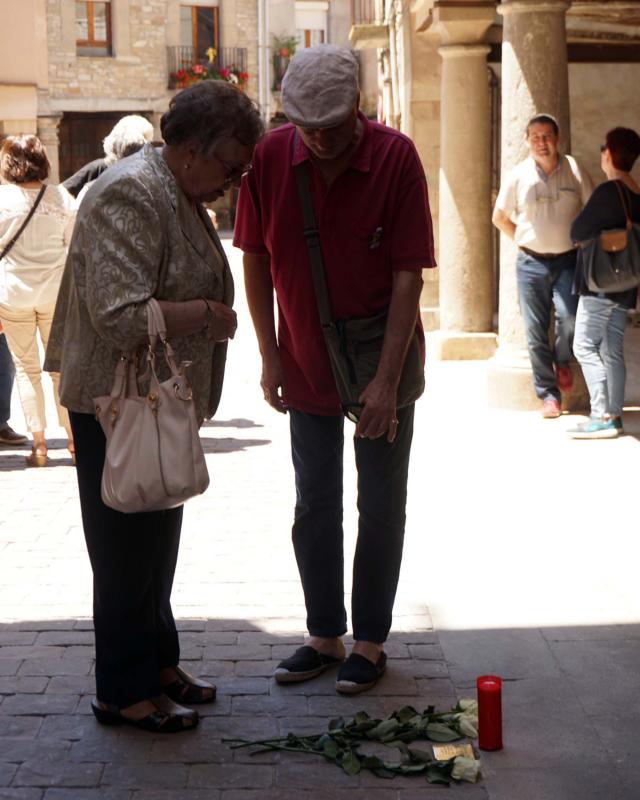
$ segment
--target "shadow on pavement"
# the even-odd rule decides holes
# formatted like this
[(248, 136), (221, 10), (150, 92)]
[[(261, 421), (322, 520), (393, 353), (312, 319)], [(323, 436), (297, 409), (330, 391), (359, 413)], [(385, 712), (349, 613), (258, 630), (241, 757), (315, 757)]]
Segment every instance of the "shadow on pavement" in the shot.
[(264, 426), (251, 420), (242, 418), (233, 418), (235, 419), (223, 420), (218, 420), (214, 419), (210, 420), (205, 420), (202, 427), (204, 428), (213, 427), (228, 427), (241, 429), (250, 428), (262, 428)]
[[(25, 445), (13, 447), (14, 446), (0, 446), (0, 472), (9, 471), (16, 471), (35, 468), (27, 467), (25, 457), (30, 454), (31, 442), (27, 442)], [(67, 439), (48, 439), (47, 442), (50, 458), (46, 469), (53, 467), (72, 467), (73, 464), (67, 450)]]
[(202, 447), (205, 454), (214, 453), (230, 453), (240, 451), (244, 451), (252, 447), (262, 446), (271, 444), (271, 439), (244, 439), (231, 437), (221, 438), (214, 438), (201, 436)]

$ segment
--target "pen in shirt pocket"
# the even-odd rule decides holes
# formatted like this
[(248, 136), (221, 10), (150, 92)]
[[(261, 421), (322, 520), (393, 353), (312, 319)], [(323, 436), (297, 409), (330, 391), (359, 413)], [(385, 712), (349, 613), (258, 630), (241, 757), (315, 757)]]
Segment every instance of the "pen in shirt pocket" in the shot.
[(377, 249), (380, 245), (383, 233), (383, 228), (379, 226), (375, 230), (373, 234), (369, 238), (369, 249), (372, 250)]

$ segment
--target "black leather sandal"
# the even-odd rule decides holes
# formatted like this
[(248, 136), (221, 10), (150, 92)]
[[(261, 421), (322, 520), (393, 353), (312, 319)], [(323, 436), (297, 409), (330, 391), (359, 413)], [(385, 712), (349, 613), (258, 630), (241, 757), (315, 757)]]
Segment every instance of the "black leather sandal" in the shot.
[(177, 703), (184, 703), (190, 705), (211, 703), (215, 702), (217, 690), (216, 686), (203, 680), (196, 678), (188, 673), (178, 666), (174, 667), (178, 677), (176, 680), (162, 687), (164, 693), (172, 700)]
[(342, 663), (343, 659), (322, 654), (309, 645), (305, 645), (297, 650), (292, 656), (280, 662), (274, 673), (274, 677), (278, 683), (296, 683), (317, 677), (323, 672)]
[(342, 666), (337, 677), (336, 688), (339, 693), (353, 695), (373, 688), (386, 669), (387, 655), (383, 651), (375, 664), (365, 657), (358, 654), (352, 653)]
[(174, 703), (168, 698), (162, 695), (156, 698), (149, 698), (157, 710), (145, 717), (136, 720), (123, 716), (119, 708), (93, 699), (91, 704), (92, 710), (99, 723), (106, 725), (120, 725), (124, 724), (155, 733), (175, 733), (193, 729), (199, 724), (199, 716), (196, 711), (184, 708)]

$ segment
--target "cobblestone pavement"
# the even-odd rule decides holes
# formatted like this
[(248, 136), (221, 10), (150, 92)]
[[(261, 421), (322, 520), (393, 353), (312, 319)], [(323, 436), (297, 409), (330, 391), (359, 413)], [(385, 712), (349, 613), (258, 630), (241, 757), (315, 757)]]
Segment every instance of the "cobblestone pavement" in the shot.
[[(629, 800), (640, 796), (638, 703), (640, 640), (635, 551), (616, 507), (576, 503), (593, 468), (595, 445), (599, 469), (620, 475), (619, 496), (634, 496), (637, 438), (577, 447), (562, 435), (570, 421), (542, 422), (537, 415), (484, 411), (482, 364), (432, 366), (428, 394), (419, 406), (412, 469), (405, 556), (392, 635), (388, 643), (389, 669), (374, 691), (358, 698), (341, 698), (334, 691), (332, 674), (299, 686), (278, 687), (270, 676), (277, 661), (303, 641), (304, 608), (289, 536), (294, 495), (286, 420), (264, 405), (258, 387), (258, 357), (239, 284), (239, 333), (231, 348), (224, 398), (216, 418), (202, 432), (213, 484), (205, 495), (187, 504), (173, 604), (181, 632), (182, 664), (191, 672), (215, 680), (220, 693), (195, 732), (175, 737), (99, 727), (90, 712), (93, 683), (90, 570), (83, 542), (74, 472), (61, 439), (53, 442), (53, 466), (42, 470), (25, 470), (23, 450), (0, 449), (0, 800), (317, 800), (425, 800), (443, 796), (482, 800)], [(478, 784), (434, 788), (419, 778), (384, 781), (369, 775), (349, 777), (331, 765), (290, 754), (250, 755), (228, 749), (223, 737), (258, 737), (323, 729), (330, 718), (363, 709), (379, 717), (402, 705), (449, 707), (460, 696), (473, 696), (476, 674), (501, 673), (505, 682), (505, 751), (483, 755), (484, 779)], [(354, 472), (347, 447), (345, 530), (347, 564), (355, 546)], [(564, 492), (554, 492), (557, 482), (557, 463), (563, 464)], [(232, 266), (240, 284), (240, 259), (232, 250)], [(628, 428), (640, 428), (630, 413)], [(15, 427), (21, 422), (16, 402)]]

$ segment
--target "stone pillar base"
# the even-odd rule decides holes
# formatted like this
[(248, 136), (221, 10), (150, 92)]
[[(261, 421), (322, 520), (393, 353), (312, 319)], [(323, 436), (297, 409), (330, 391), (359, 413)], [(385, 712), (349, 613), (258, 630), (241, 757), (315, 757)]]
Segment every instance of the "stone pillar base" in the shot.
[(445, 331), (441, 330), (428, 334), (430, 354), (440, 360), (485, 360), (490, 358), (494, 355), (497, 345), (497, 335), (489, 332), (477, 332)]
[(541, 402), (535, 395), (532, 382), (532, 371), (528, 360), (516, 358), (506, 360), (498, 354), (489, 361), (487, 368), (487, 402), (489, 407), (516, 410), (534, 410), (540, 408)]
[[(534, 393), (532, 371), (528, 359), (515, 356), (507, 359), (497, 353), (488, 363), (487, 376), (487, 402), (490, 407), (514, 410), (539, 410), (542, 402)], [(587, 413), (590, 405), (588, 391), (580, 367), (576, 362), (571, 362), (571, 367), (574, 378), (574, 385), (570, 393), (562, 394), (562, 410), (571, 412), (580, 411)]]

